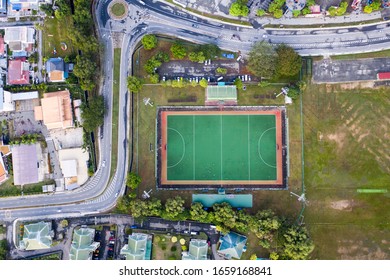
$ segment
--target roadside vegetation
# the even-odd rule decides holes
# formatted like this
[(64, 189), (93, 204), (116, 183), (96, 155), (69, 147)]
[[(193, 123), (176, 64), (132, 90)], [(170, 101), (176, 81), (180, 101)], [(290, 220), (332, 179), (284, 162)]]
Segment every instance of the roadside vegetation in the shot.
[(37, 256), (29, 258), (31, 260), (61, 260), (61, 253), (53, 253), (55, 254), (50, 254), (39, 256)]
[(6, 258), (7, 253), (8, 249), (7, 243), (6, 239), (2, 239), (4, 240), (0, 240), (0, 260), (5, 260)]

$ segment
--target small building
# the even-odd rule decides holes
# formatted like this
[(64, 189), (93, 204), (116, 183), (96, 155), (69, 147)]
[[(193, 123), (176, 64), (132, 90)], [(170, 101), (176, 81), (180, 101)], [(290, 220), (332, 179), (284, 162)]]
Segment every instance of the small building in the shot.
[(90, 260), (92, 255), (93, 251), (100, 247), (100, 242), (94, 242), (95, 229), (89, 228), (80, 228), (74, 230), (73, 237), (70, 250), (69, 257), (70, 260)]
[(33, 224), (24, 225), (23, 239), (21, 240), (19, 245), (20, 249), (25, 250), (30, 250), (49, 249), (52, 244), (52, 238), (54, 234), (51, 223), (47, 222), (41, 222), (43, 221)]
[(14, 52), (23, 51), (30, 52), (33, 50), (35, 41), (35, 30), (33, 27), (23, 26), (15, 26), (11, 27), (7, 27), (5, 30), (5, 34), (4, 39), (5, 43), (7, 43), (10, 50)]
[(0, 0), (0, 17), (3, 17), (7, 15), (7, 0)]
[(81, 148), (72, 148), (68, 149), (59, 149), (58, 154), (60, 165), (65, 181), (65, 185), (66, 189), (73, 189), (78, 187), (85, 183), (88, 179), (88, 168), (87, 163), (89, 159), (89, 153)]
[(19, 59), (9, 60), (8, 73), (8, 84), (11, 85), (26, 85), (30, 84), (29, 73), (29, 64), (24, 57)]
[(236, 86), (223, 85), (221, 86), (208, 86), (206, 89), (206, 105), (212, 105), (210, 106), (221, 105), (226, 105), (224, 106), (232, 105), (236, 105), (237, 103), (237, 91)]
[(73, 118), (72, 111), (70, 94), (68, 90), (63, 91), (44, 93), (44, 98), (41, 99), (41, 106), (36, 106), (34, 109), (35, 120), (42, 120), (49, 130), (52, 129), (65, 129), (73, 126)]
[(196, 239), (192, 239), (190, 242), (189, 246), (189, 250), (185, 252), (182, 252), (182, 260), (208, 260), (207, 256), (208, 248), (207, 240)]
[(119, 253), (126, 256), (126, 260), (150, 260), (151, 258), (151, 253), (152, 243), (151, 236), (147, 234), (139, 233), (134, 233), (128, 237), (128, 244), (124, 245), (124, 246)]
[(10, 112), (15, 110), (15, 105), (13, 100), (12, 99), (12, 95), (10, 92), (2, 90), (4, 89), (2, 88), (0, 88), (0, 112)]
[(246, 247), (247, 237), (243, 235), (234, 232), (230, 232), (227, 234), (222, 236), (219, 241), (221, 243), (217, 252), (221, 255), (225, 257), (226, 259), (230, 259), (234, 258), (236, 259), (240, 259), (242, 255), (242, 253), (246, 251)]
[(46, 70), (48, 74), (48, 78), (50, 82), (64, 82), (65, 80), (68, 76), (68, 72), (67, 72), (65, 63), (63, 59), (58, 57), (59, 58), (50, 58), (46, 63)]
[(8, 16), (17, 16), (15, 15), (24, 16), (31, 15), (31, 11), (34, 10), (38, 10), (39, 8), (39, 0), (9, 0), (8, 7)]
[(12, 159), (14, 179), (14, 185), (20, 185), (31, 184), (39, 182), (39, 165), (37, 153), (37, 144), (33, 144), (29, 145), (25, 144), (20, 144), (22, 145), (17, 145), (11, 146), (12, 155)]

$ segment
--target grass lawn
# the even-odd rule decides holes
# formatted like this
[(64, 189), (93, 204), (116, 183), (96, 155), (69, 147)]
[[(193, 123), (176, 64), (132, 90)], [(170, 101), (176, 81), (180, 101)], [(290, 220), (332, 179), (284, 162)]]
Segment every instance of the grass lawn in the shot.
[(340, 86), (310, 85), (304, 97), (305, 157), (305, 182), (309, 204), (304, 213), (306, 224), (316, 245), (312, 258), (317, 259), (390, 259), (389, 245), (390, 227), (388, 223), (390, 216), (388, 209), (389, 194), (357, 194), (357, 188), (378, 189), (388, 189), (390, 178), (390, 159), (388, 155), (390, 148), (389, 136), (390, 116), (388, 109), (390, 105), (390, 89), (360, 89), (347, 91), (341, 90)]
[(112, 6), (111, 10), (114, 15), (119, 17), (120, 16), (124, 15), (124, 14), (126, 10), (123, 4), (121, 3), (116, 3)]
[[(76, 51), (73, 47), (71, 41), (68, 37), (68, 26), (73, 25), (73, 21), (71, 15), (64, 20), (60, 21), (55, 18), (46, 17), (45, 19), (43, 31), (42, 30), (43, 38), (43, 48), (42, 53), (43, 57), (62, 57), (76, 55)], [(64, 50), (60, 47), (65, 47), (60, 43), (65, 43), (68, 49)], [(55, 47), (57, 54), (53, 53)]]
[(6, 233), (6, 227), (3, 226), (3, 224), (0, 224), (0, 234), (2, 234)]
[(181, 260), (181, 256), (182, 250), (181, 245), (179, 241), (183, 238), (186, 241), (185, 246), (189, 247), (190, 237), (178, 235), (173, 235), (177, 237), (177, 240), (174, 244), (171, 240), (172, 236), (163, 234), (154, 234), (153, 240), (152, 255), (152, 260)]
[[(13, 196), (21, 196), (21, 186), (17, 186), (13, 185), (13, 176), (10, 176), (10, 177), (7, 181), (0, 185), (0, 197)], [(48, 180), (46, 181), (41, 182), (34, 184), (24, 185), (23, 188), (23, 194), (26, 195), (38, 194), (42, 193), (42, 187), (43, 185), (54, 184), (54, 180)]]
[(112, 120), (112, 151), (110, 177), (113, 175), (116, 169), (117, 165), (118, 138), (118, 131), (117, 129), (119, 113), (119, 96), (120, 74), (120, 66), (121, 50), (122, 49), (118, 48), (114, 50), (114, 65), (113, 88), (113, 97)]
[(338, 60), (356, 59), (369, 58), (373, 58), (390, 57), (390, 50), (382, 50), (384, 51), (373, 52), (354, 54), (339, 55), (335, 56), (331, 56), (331, 59)]
[(61, 254), (59, 253), (52, 253), (54, 254), (43, 255), (43, 256), (32, 257), (29, 259), (34, 260), (61, 260)]

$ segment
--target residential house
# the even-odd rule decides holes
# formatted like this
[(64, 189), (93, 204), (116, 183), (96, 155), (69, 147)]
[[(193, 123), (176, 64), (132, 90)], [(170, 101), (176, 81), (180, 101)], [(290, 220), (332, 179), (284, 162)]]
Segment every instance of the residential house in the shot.
[(185, 252), (182, 252), (182, 260), (208, 260), (207, 256), (208, 248), (207, 240), (196, 239), (192, 239), (190, 242), (189, 246), (189, 250)]
[(121, 249), (120, 254), (124, 255), (126, 256), (126, 260), (150, 260), (151, 258), (151, 253), (152, 243), (151, 236), (147, 234), (139, 233), (131, 233), (133, 234), (128, 237), (128, 244), (125, 244), (123, 248)]
[(67, 66), (62, 58), (50, 58), (46, 63), (46, 69), (48, 76), (49, 81), (52, 82), (64, 82), (67, 77), (68, 77), (68, 73)]
[(19, 145), (15, 145), (11, 146), (12, 155), (12, 159), (14, 179), (14, 185), (20, 185), (31, 184), (36, 183), (40, 181), (39, 176), (39, 165), (37, 151), (37, 144), (29, 144), (31, 145), (24, 144)]
[(54, 234), (51, 223), (47, 222), (41, 222), (43, 221), (33, 224), (24, 225), (23, 239), (21, 240), (19, 245), (20, 249), (25, 250), (30, 250), (49, 249), (52, 244), (52, 238)]
[(28, 53), (29, 53), (33, 50), (35, 41), (35, 30), (33, 27), (23, 26), (15, 26), (11, 27), (7, 27), (5, 30), (5, 34), (4, 39), (5, 43), (7, 43), (9, 48), (12, 52), (19, 52), (24, 51)]
[(30, 84), (29, 73), (29, 64), (24, 57), (20, 59), (9, 60), (8, 73), (8, 84), (11, 85), (25, 85)]
[(15, 110), (15, 105), (13, 100), (12, 99), (12, 94), (9, 92), (0, 87), (0, 112), (10, 112)]
[(64, 179), (65, 187), (68, 191), (76, 188), (80, 186), (85, 183), (88, 179), (88, 168), (87, 163), (89, 159), (89, 153), (85, 149), (79, 148), (72, 148), (68, 149), (59, 149), (58, 154), (60, 165)]
[(235, 258), (236, 259), (240, 259), (242, 255), (242, 253), (246, 251), (246, 247), (247, 237), (243, 235), (234, 232), (230, 232), (227, 234), (222, 236), (219, 241), (221, 243), (217, 252), (221, 255), (225, 257), (227, 259)]
[(94, 242), (95, 229), (89, 228), (80, 228), (74, 230), (69, 257), (70, 260), (87, 260), (91, 259), (92, 252), (96, 250), (100, 246), (100, 242)]
[(9, 1), (8, 6), (8, 15), (9, 17), (22, 16), (27, 16), (32, 14), (31, 10), (36, 10), (36, 12), (39, 8), (39, 0), (7, 0)]
[(41, 106), (36, 106), (34, 109), (35, 120), (42, 120), (49, 130), (52, 129), (65, 129), (73, 126), (73, 119), (71, 101), (70, 94), (68, 90), (63, 91), (44, 93), (44, 98), (41, 99)]
[(0, 0), (0, 17), (2, 17), (7, 16), (7, 0)]

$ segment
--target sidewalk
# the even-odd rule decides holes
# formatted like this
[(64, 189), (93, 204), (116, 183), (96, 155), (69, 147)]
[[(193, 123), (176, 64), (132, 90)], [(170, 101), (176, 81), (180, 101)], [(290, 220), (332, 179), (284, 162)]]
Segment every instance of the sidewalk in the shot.
[[(359, 22), (365, 22), (374, 20), (378, 20), (382, 18), (382, 12), (378, 11), (367, 14), (360, 11), (354, 11), (351, 13), (344, 16), (329, 17), (322, 14), (316, 15), (301, 16), (297, 18), (292, 17), (284, 15), (282, 18), (278, 19), (268, 16), (258, 17), (251, 14), (247, 17), (240, 18), (229, 15), (230, 0), (223, 0), (219, 1), (213, 0), (204, 1), (186, 0), (174, 0), (174, 2), (184, 8), (185, 7), (196, 10), (201, 13), (208, 13), (203, 15), (207, 18), (207, 14), (224, 17), (228, 19), (233, 19), (237, 20), (248, 21), (255, 24), (255, 26), (270, 25), (311, 25), (334, 24), (341, 24), (345, 26), (348, 22), (354, 25)], [(170, 2), (162, 1), (168, 4)], [(187, 12), (191, 13), (190, 11), (186, 10)]]

